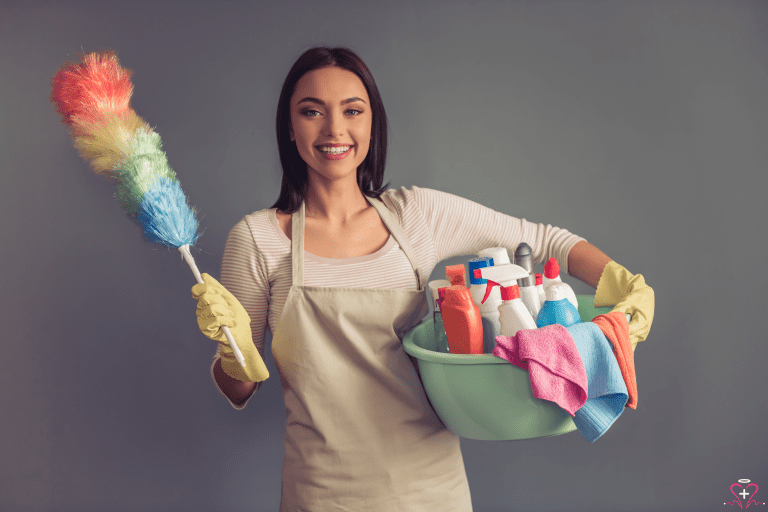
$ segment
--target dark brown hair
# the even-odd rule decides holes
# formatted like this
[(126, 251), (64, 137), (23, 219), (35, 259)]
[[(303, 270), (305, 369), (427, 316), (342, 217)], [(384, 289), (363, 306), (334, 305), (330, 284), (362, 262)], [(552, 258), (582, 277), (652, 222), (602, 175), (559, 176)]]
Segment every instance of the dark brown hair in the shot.
[(298, 81), (308, 72), (318, 69), (334, 66), (355, 73), (365, 86), (369, 97), (372, 114), (371, 142), (368, 154), (357, 170), (357, 181), (362, 193), (373, 198), (378, 198), (388, 188), (388, 184), (382, 186), (383, 177), (386, 160), (388, 123), (382, 100), (370, 70), (357, 54), (345, 47), (314, 47), (303, 53), (292, 66), (284, 82), (279, 98), (276, 119), (276, 132), (281, 165), (283, 169), (282, 183), (279, 198), (272, 207), (287, 213), (292, 213), (297, 210), (306, 197), (308, 184), (307, 164), (303, 161), (294, 142), (290, 140), (290, 101)]

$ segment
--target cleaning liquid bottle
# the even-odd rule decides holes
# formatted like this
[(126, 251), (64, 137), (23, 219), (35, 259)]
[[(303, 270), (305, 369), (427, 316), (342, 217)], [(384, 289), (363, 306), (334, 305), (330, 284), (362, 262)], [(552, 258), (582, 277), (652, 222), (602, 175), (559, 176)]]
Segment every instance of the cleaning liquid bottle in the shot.
[(463, 264), (458, 264), (456, 265), (446, 266), (446, 279), (450, 281), (452, 285), (457, 285), (466, 286), (466, 273), (465, 268)]
[(490, 266), (497, 266), (511, 264), (508, 253), (506, 248), (502, 247), (494, 247), (481, 250), (478, 254), (479, 257), (488, 257), (492, 259)]
[(544, 277), (543, 282), (545, 293), (550, 286), (557, 283), (562, 284), (566, 287), (565, 290), (566, 296), (573, 306), (578, 310), (578, 304), (576, 296), (573, 290), (570, 286), (563, 282), (559, 275), (560, 269), (557, 260), (553, 257), (546, 262), (544, 266)]
[(445, 297), (440, 305), (449, 348), (451, 354), (483, 354), (483, 342), (482, 319), (478, 306), (473, 302), (469, 288), (459, 285), (454, 285), (446, 288)]
[(539, 295), (540, 303), (542, 306), (546, 299), (543, 283), (543, 276), (539, 273), (535, 273), (536, 284), (536, 288)]
[(486, 291), (483, 302), (487, 300), (495, 286), (500, 286), (502, 302), (498, 307), (499, 315), (499, 331), (494, 337), (493, 345), (490, 351), (495, 347), (495, 336), (499, 334), (512, 336), (511, 332), (516, 333), (520, 328), (535, 329), (535, 322), (519, 297), (519, 290), (515, 298), (513, 289), (517, 288), (516, 280), (529, 274), (524, 268), (513, 264), (481, 268), (474, 271), (474, 276), (485, 278), (487, 282)]
[(543, 327), (548, 325), (559, 324), (565, 327), (581, 322), (580, 316), (577, 308), (572, 305), (567, 297), (567, 290), (569, 287), (563, 283), (552, 283), (546, 290), (546, 300), (539, 313), (536, 323), (537, 327)]
[(473, 300), (478, 306), (482, 319), (484, 353), (491, 353), (495, 345), (495, 337), (500, 334), (501, 327), (499, 319), (499, 312), (498, 308), (502, 302), (501, 297), (499, 293), (493, 293), (483, 302), (484, 295), (487, 287), (487, 280), (477, 276), (476, 270), (490, 266), (491, 258), (487, 257), (472, 258), (468, 263), (470, 282), (471, 283), (470, 290)]
[(507, 336), (515, 336), (519, 330), (526, 329), (536, 329), (537, 325), (524, 304), (521, 300), (518, 285), (516, 284), (510, 286), (501, 288), (501, 295), (504, 302), (499, 306), (501, 329), (501, 334)]
[[(449, 353), (445, 330), (440, 307), (444, 294), (445, 289), (450, 286), (450, 282), (446, 280), (436, 280), (428, 283), (433, 302), (433, 323), (435, 346), (437, 352)], [(440, 292), (442, 289), (442, 295)]]
[(536, 282), (533, 273), (532, 248), (526, 243), (522, 241), (515, 250), (514, 257), (515, 264), (523, 268), (529, 272), (528, 276), (517, 280), (520, 297), (534, 320), (537, 316), (542, 304), (537, 290), (535, 286)]

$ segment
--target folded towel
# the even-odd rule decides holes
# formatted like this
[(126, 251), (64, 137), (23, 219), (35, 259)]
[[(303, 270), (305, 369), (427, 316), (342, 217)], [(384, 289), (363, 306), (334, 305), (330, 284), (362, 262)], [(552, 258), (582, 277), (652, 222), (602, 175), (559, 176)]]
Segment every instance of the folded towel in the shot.
[(529, 371), (532, 390), (535, 397), (555, 402), (572, 416), (584, 405), (587, 399), (587, 375), (585, 368), (573, 339), (566, 328), (558, 324), (535, 329), (521, 330), (513, 337), (501, 335), (496, 337), (496, 346), (493, 351), (494, 355), (502, 358), (519, 367)]
[(637, 387), (632, 343), (631, 345), (628, 330), (628, 323), (624, 314), (620, 312), (612, 312), (605, 314), (599, 315), (592, 319), (592, 320), (600, 329), (613, 346), (613, 351), (622, 374), (622, 376), (627, 387), (629, 397), (626, 407), (636, 409), (637, 403)]
[(579, 431), (589, 442), (593, 442), (605, 432), (622, 413), (628, 398), (627, 386), (624, 382), (619, 366), (613, 354), (610, 343), (597, 325), (592, 322), (584, 322), (567, 327), (567, 331), (571, 334), (584, 364), (588, 382), (588, 400), (576, 413), (573, 420)]

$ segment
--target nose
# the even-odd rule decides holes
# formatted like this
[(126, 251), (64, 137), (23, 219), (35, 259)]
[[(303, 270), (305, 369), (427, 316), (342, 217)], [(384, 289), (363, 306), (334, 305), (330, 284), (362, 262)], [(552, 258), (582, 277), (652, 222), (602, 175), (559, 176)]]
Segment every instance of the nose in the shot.
[(340, 114), (331, 112), (326, 117), (326, 135), (330, 137), (335, 137), (343, 134), (344, 129), (343, 116)]

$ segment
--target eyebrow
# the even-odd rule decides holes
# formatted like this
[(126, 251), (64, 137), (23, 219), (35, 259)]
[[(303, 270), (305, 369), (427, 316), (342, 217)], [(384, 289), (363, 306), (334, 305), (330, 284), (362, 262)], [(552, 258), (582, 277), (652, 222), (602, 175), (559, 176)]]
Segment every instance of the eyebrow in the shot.
[[(306, 102), (311, 102), (316, 103), (325, 107), (325, 103), (321, 100), (317, 98), (311, 97), (306, 97), (297, 102), (297, 105)], [(342, 105), (358, 101), (365, 103), (363, 99), (356, 97), (352, 97), (341, 101)]]

